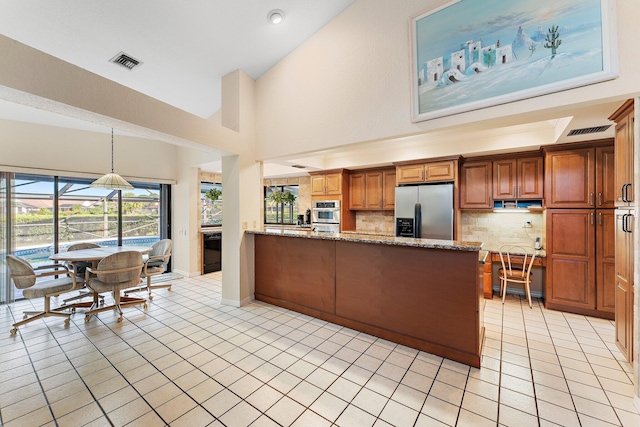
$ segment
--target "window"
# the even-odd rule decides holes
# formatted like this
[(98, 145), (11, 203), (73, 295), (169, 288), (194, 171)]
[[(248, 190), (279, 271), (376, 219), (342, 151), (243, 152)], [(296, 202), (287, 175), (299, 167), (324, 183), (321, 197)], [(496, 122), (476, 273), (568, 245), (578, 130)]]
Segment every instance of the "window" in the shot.
[[(264, 187), (264, 224), (296, 224), (298, 212), (298, 196), (299, 194), (298, 185), (282, 185), (274, 186)], [(274, 193), (286, 194), (290, 194), (294, 197), (289, 197), (294, 201), (278, 201), (278, 198), (273, 196)]]
[(201, 182), (200, 198), (201, 204), (201, 226), (221, 225), (222, 223), (223, 204), (222, 195), (222, 183)]

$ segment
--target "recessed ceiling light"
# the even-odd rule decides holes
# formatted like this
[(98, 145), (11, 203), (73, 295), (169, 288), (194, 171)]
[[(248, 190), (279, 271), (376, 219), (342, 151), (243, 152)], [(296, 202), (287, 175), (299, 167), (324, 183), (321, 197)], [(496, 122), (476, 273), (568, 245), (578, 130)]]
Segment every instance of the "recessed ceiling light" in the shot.
[(268, 22), (272, 24), (278, 24), (282, 23), (285, 19), (285, 14), (282, 10), (278, 9), (275, 9), (270, 11), (267, 15)]

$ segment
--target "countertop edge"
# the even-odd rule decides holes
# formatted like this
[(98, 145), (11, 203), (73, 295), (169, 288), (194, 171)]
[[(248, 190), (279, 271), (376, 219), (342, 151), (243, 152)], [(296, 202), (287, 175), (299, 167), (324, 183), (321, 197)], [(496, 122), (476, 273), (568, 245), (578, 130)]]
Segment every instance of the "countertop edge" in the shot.
[(261, 230), (244, 230), (248, 234), (265, 235), (289, 237), (327, 240), (389, 245), (415, 247), (431, 249), (439, 249), (465, 251), (480, 251), (482, 248), (482, 242), (469, 242), (445, 240), (425, 239), (420, 239), (390, 236), (378, 236), (366, 234), (338, 233), (330, 233), (308, 232), (288, 230), (267, 231)]

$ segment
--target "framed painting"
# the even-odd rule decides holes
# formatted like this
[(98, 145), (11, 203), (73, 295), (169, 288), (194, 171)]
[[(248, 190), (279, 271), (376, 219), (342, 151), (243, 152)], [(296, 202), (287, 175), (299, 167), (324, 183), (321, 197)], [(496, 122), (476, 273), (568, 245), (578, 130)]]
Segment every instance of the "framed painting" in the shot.
[(608, 80), (618, 77), (615, 19), (615, 0), (455, 0), (411, 19), (412, 45), (412, 120), (416, 122), (511, 102)]

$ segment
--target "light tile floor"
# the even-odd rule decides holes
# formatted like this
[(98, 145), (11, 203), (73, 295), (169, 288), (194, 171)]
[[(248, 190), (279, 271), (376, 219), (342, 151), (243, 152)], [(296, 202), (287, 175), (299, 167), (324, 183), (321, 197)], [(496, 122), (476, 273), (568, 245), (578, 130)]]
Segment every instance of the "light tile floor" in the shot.
[(631, 369), (613, 344), (613, 322), (545, 310), (538, 301), (533, 308), (511, 296), (503, 307), (498, 298), (485, 303), (486, 341), (481, 369), (476, 369), (258, 301), (240, 309), (220, 304), (221, 274), (215, 273), (200, 277), (173, 281), (173, 291), (158, 290), (146, 313), (139, 307), (126, 307), (124, 322), (117, 323), (115, 313), (105, 312), (85, 323), (81, 311), (72, 317), (71, 325), (65, 328), (62, 319), (50, 318), (22, 326), (16, 336), (10, 337), (11, 323), (33, 304), (29, 300), (0, 307), (0, 425), (9, 426), (207, 426), (389, 426), (554, 426), (640, 426), (640, 415), (632, 403)]

